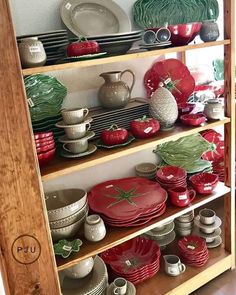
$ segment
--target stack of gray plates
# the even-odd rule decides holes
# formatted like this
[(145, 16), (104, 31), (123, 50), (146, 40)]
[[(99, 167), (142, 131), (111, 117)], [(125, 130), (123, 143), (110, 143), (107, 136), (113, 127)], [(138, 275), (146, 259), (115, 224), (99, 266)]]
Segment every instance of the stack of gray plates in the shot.
[(53, 31), (42, 33), (37, 33), (28, 35), (18, 36), (17, 38), (17, 42), (20, 42), (21, 39), (33, 37), (38, 37), (38, 40), (42, 42), (47, 55), (47, 64), (51, 64), (57, 62), (55, 61), (59, 60), (65, 56), (65, 50), (67, 46), (69, 43), (68, 35), (66, 30), (55, 30), (57, 31)]
[(61, 288), (63, 295), (101, 295), (105, 294), (105, 291), (108, 285), (108, 275), (106, 266), (102, 259), (98, 256), (96, 256), (94, 260), (94, 264), (93, 269), (86, 277), (78, 279), (71, 279), (67, 277), (63, 280)]
[(120, 128), (124, 128), (129, 129), (130, 123), (131, 121), (136, 119), (141, 118), (146, 115), (147, 117), (149, 114), (149, 106), (148, 102), (140, 101), (134, 101), (129, 103), (126, 107), (122, 109), (110, 110), (100, 109), (94, 110), (90, 110), (91, 118), (92, 116), (93, 120), (91, 124), (91, 128), (95, 133), (95, 137), (93, 138), (98, 138), (103, 130), (108, 128), (112, 125), (117, 124)]
[[(107, 54), (112, 55), (121, 54), (125, 54), (132, 46), (134, 42), (141, 40), (143, 31), (138, 31), (129, 32), (123, 33), (119, 33), (107, 35), (94, 36), (90, 36), (86, 38), (89, 40), (94, 40), (98, 42), (100, 46), (102, 52), (107, 52)], [(78, 40), (78, 38), (72, 38), (74, 39), (70, 39), (70, 41), (74, 42)]]

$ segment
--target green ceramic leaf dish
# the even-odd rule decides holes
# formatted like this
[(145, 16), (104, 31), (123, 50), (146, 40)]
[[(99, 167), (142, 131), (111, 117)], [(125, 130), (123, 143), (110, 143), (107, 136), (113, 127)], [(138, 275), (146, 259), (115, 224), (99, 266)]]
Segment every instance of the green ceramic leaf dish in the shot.
[(160, 27), (166, 24), (166, 23), (170, 25), (181, 24), (195, 22), (200, 22), (206, 20), (217, 19), (219, 15), (219, 6), (217, 0), (176, 0), (178, 1), (170, 0), (138, 0), (134, 3), (133, 10), (133, 15), (134, 21), (137, 25), (143, 29)]
[(154, 152), (160, 156), (163, 161), (169, 165), (175, 166), (184, 167), (189, 164), (199, 160), (204, 152), (210, 149), (210, 145), (200, 134), (196, 134), (181, 138), (175, 141), (171, 141), (158, 146)]
[(35, 74), (37, 75), (32, 75), (25, 78), (24, 80), (27, 98), (30, 113), (32, 122), (42, 120), (50, 117), (59, 116), (63, 101), (67, 94), (67, 88), (63, 85), (54, 77), (46, 75), (40, 74)]
[[(213, 61), (214, 75), (214, 77), (216, 81), (220, 81), (224, 80), (224, 60), (222, 59), (217, 59)], [(236, 66), (235, 68), (235, 78), (236, 76)]]
[(134, 138), (130, 133), (128, 139), (125, 143), (109, 146), (105, 145), (101, 139), (97, 140), (96, 142), (96, 146), (100, 148), (104, 148), (109, 149), (116, 148), (128, 145), (129, 144), (133, 141), (135, 140), (135, 136)]
[(76, 239), (72, 241), (71, 242), (64, 239), (65, 240), (60, 240), (58, 243), (53, 245), (55, 255), (56, 255), (60, 256), (64, 258), (68, 258), (72, 252), (79, 252), (80, 248), (82, 244), (82, 242), (80, 239)]

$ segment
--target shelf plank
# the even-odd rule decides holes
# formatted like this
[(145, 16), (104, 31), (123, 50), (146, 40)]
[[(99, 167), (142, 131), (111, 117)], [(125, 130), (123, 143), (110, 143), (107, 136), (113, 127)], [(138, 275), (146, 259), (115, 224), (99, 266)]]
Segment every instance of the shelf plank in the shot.
[(82, 170), (96, 165), (105, 163), (112, 160), (135, 153), (149, 148), (155, 148), (156, 146), (172, 140), (176, 140), (182, 137), (198, 133), (198, 132), (226, 124), (230, 122), (230, 118), (225, 118), (218, 121), (211, 122), (199, 127), (194, 128), (189, 126), (177, 125), (172, 129), (168, 131), (160, 131), (156, 137), (149, 139), (141, 140), (137, 140), (125, 147), (109, 150), (102, 149), (98, 149), (95, 153), (89, 156), (83, 158), (73, 159), (66, 159), (58, 156), (54, 159), (45, 167), (41, 169), (42, 180), (47, 181), (63, 175)]
[(143, 58), (147, 57), (158, 56), (170, 53), (174, 53), (185, 52), (183, 51), (198, 49), (230, 44), (230, 39), (225, 39), (227, 40), (222, 40), (218, 41), (203, 43), (196, 44), (177, 47), (171, 47), (169, 48), (150, 51), (131, 53), (129, 53), (122, 55), (115, 56), (83, 61), (53, 65), (34, 68), (24, 69), (21, 71), (24, 76), (38, 73), (42, 73), (62, 70), (76, 68), (80, 68), (98, 65), (102, 65), (110, 63), (121, 62), (132, 60), (139, 58)]
[[(214, 249), (209, 249), (210, 258), (207, 263), (207, 264), (200, 268), (195, 267), (191, 267), (186, 264), (186, 271), (182, 274), (180, 276), (174, 277), (169, 276), (164, 272), (163, 259), (160, 271), (152, 278), (136, 286), (137, 295), (149, 294), (156, 295), (187, 295), (200, 287), (216, 277), (227, 270), (231, 268), (232, 264), (232, 255), (224, 249), (223, 245)], [(178, 254), (177, 247), (173, 248), (174, 244), (162, 253), (164, 254)]]
[(169, 205), (165, 213), (161, 216), (153, 220), (145, 225), (137, 227), (123, 228), (108, 228), (106, 237), (100, 242), (94, 243), (87, 241), (82, 237), (80, 237), (83, 242), (80, 252), (75, 254), (67, 259), (62, 259), (58, 258), (57, 261), (58, 270), (62, 270), (72, 266), (82, 260), (100, 253), (133, 238), (146, 232), (154, 228), (158, 225), (160, 225), (174, 219), (175, 218), (190, 211), (202, 206), (216, 199), (225, 195), (230, 192), (230, 188), (226, 187), (223, 183), (219, 183), (216, 188), (214, 193), (208, 196), (197, 196), (190, 206), (184, 208), (180, 208)]

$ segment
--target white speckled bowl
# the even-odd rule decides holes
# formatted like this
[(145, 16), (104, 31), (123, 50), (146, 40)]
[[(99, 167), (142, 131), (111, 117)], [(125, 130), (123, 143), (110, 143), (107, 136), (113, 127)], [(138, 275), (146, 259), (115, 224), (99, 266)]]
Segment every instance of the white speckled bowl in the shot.
[(64, 275), (65, 273), (66, 277), (73, 279), (77, 279), (86, 277), (92, 270), (94, 265), (94, 261), (92, 257), (85, 259), (79, 262), (75, 265), (64, 270)]
[(87, 192), (81, 189), (66, 189), (64, 190), (57, 191), (45, 193), (45, 199), (48, 212), (48, 217), (50, 222), (60, 220), (69, 216), (80, 210), (84, 207), (85, 204), (87, 199)]

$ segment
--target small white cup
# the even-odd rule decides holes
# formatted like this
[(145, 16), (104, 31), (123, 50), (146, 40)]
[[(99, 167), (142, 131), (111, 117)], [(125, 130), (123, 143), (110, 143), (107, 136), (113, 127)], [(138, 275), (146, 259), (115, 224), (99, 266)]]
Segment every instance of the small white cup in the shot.
[(113, 294), (118, 295), (125, 295), (127, 291), (127, 281), (123, 278), (116, 278), (113, 283), (114, 285), (114, 289)]
[(90, 111), (86, 108), (76, 108), (72, 109), (65, 109), (61, 110), (61, 112), (63, 119), (64, 123), (70, 125), (77, 124), (83, 122), (83, 121), (88, 114), (89, 112)]

